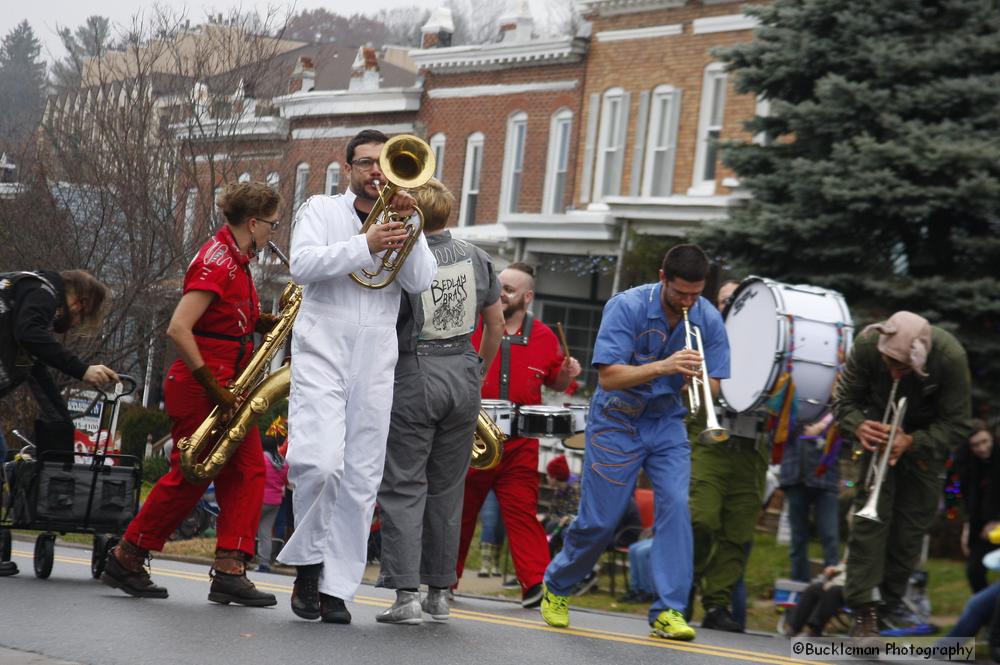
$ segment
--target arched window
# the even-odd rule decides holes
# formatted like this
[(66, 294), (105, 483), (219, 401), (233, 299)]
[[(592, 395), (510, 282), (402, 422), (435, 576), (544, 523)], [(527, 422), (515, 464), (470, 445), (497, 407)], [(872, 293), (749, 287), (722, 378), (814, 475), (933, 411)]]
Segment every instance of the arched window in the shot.
[(669, 85), (661, 85), (654, 88), (651, 96), (642, 195), (649, 197), (665, 197), (673, 194), (673, 177), (676, 152), (678, 125), (680, 111), (681, 91)]
[(293, 210), (296, 212), (305, 200), (308, 189), (308, 182), (310, 170), (309, 164), (303, 162), (298, 165), (296, 169), (296, 175), (294, 196), (293, 203)]
[(462, 202), (459, 214), (459, 226), (471, 225), (475, 223), (480, 184), (483, 156), (484, 136), (482, 132), (476, 132), (468, 136), (462, 192)]
[(573, 113), (568, 109), (561, 109), (551, 116), (550, 124), (545, 185), (542, 210), (546, 213), (564, 213), (566, 206), (565, 196), (568, 176), (570, 147), (572, 136)]
[(718, 141), (721, 137), (724, 115), (727, 81), (727, 75), (723, 63), (712, 63), (706, 68), (703, 81), (695, 162), (690, 195), (711, 195), (715, 193)]
[(326, 169), (325, 188), (324, 192), (328, 195), (335, 195), (339, 193), (340, 166), (339, 162), (335, 161), (330, 163)]
[(239, 176), (238, 181), (238, 182), (242, 183), (246, 183), (251, 181), (251, 177), (249, 173), (248, 172), (244, 172)]
[(440, 132), (433, 135), (430, 139), (429, 143), (431, 150), (435, 157), (436, 165), (434, 177), (441, 181), (442, 177), (444, 165), (444, 160), (446, 140), (446, 135)]
[(599, 200), (607, 196), (615, 196), (620, 194), (623, 171), (625, 147), (629, 113), (630, 95), (621, 88), (611, 88), (604, 93), (601, 108), (600, 127), (597, 148), (597, 161), (594, 182), (594, 199)]

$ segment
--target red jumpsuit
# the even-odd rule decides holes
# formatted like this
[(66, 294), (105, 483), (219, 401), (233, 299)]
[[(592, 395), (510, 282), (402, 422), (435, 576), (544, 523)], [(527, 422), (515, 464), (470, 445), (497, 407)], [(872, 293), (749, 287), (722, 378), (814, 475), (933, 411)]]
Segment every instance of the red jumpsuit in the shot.
[[(229, 228), (225, 226), (203, 246), (187, 269), (182, 291), (208, 291), (217, 295), (194, 327), (198, 348), (209, 370), (221, 385), (226, 385), (246, 366), (253, 351), (252, 335), (260, 310), (257, 293), (249, 272), (250, 257), (241, 254)], [(144, 549), (159, 551), (172, 533), (190, 513), (209, 483), (192, 484), (185, 480), (179, 468), (179, 454), (176, 444), (183, 437), (190, 436), (209, 414), (214, 405), (184, 362), (179, 358), (172, 365), (166, 378), (164, 390), (166, 409), (173, 422), (172, 435), (175, 445), (171, 454), (171, 468), (156, 484), (124, 536), (125, 540)], [(265, 470), (259, 430), (251, 426), (244, 441), (214, 481), (220, 512), (217, 522), (217, 549), (241, 550), (251, 556), (255, 553), (255, 542), (262, 506), (265, 478)]]
[[(488, 471), (469, 469), (466, 479), (457, 572), (460, 580), (479, 513), (489, 491), (493, 489), (497, 497), (517, 576), (524, 592), (542, 581), (550, 557), (545, 533), (537, 518), (539, 487), (539, 440), (532, 438), (512, 438), (505, 443), (503, 456), (499, 465)], [(509, 392), (506, 398), (516, 405), (536, 405), (541, 403), (541, 386), (554, 384), (564, 359), (558, 339), (550, 328), (538, 320), (533, 321), (527, 345), (511, 344)], [(500, 399), (500, 378), (501, 356), (499, 352), (486, 375), (482, 390), (482, 398)], [(477, 350), (482, 340), (482, 326), (474, 332), (472, 340)], [(520, 330), (510, 337), (517, 338), (524, 334)]]

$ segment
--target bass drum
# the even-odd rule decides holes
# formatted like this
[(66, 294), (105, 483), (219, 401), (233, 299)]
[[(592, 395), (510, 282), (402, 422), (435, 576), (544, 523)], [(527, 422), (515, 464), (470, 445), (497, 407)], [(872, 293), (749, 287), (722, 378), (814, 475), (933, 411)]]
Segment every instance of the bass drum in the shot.
[(843, 296), (836, 291), (805, 285), (789, 285), (759, 277), (748, 277), (739, 286), (725, 312), (725, 326), (731, 350), (731, 377), (721, 381), (721, 395), (727, 406), (738, 413), (752, 412), (763, 407), (783, 372), (790, 369), (796, 392), (798, 422), (809, 423), (819, 418), (828, 406), (840, 364), (847, 354), (853, 339), (852, 319)]

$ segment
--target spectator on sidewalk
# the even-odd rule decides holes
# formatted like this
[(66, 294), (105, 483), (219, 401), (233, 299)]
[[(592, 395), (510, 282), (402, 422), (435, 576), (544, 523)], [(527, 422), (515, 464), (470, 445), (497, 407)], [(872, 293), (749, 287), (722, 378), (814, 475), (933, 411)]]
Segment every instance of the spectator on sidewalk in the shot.
[(960, 476), (960, 484), (965, 506), (965, 518), (961, 540), (963, 554), (967, 557), (966, 574), (973, 593), (978, 593), (987, 587), (986, 570), (982, 563), (983, 556), (998, 547), (989, 540), (989, 533), (1000, 524), (1000, 455), (994, 454), (994, 437), (990, 427), (982, 419), (972, 419), (971, 424), (974, 432), (968, 437), (966, 444), (957, 450), (955, 460)]
[(258, 533), (258, 553), (259, 561), (258, 572), (271, 572), (272, 554), (272, 543), (275, 522), (281, 507), (287, 482), (288, 466), (284, 458), (278, 451), (278, 440), (273, 436), (263, 436), (262, 445), (265, 462), (265, 485), (262, 510)]

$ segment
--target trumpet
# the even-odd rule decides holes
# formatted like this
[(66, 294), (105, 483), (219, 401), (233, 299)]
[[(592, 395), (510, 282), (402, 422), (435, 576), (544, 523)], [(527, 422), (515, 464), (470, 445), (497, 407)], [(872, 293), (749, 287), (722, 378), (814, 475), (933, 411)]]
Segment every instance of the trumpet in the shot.
[[(905, 396), (895, 402), (895, 396), (900, 380), (896, 379), (893, 384), (883, 417), (882, 424), (889, 424), (891, 419), (890, 431), (886, 443), (877, 450), (872, 457), (863, 487), (870, 493), (863, 508), (853, 514), (857, 517), (881, 522), (877, 509), (877, 505), (892, 449), (897, 433), (905, 415), (907, 404)], [(855, 451), (852, 457), (859, 458), (863, 447), (860, 451)]]
[(682, 309), (685, 332), (685, 349), (694, 350), (702, 356), (701, 375), (692, 377), (687, 387), (690, 412), (695, 415), (703, 406), (706, 412), (706, 428), (698, 435), (698, 441), (703, 444), (720, 443), (729, 439), (729, 432), (719, 424), (714, 408), (707, 365), (704, 359), (704, 350), (699, 329), (690, 323), (688, 315), (688, 308)]
[[(404, 221), (388, 204), (399, 189), (414, 189), (422, 186), (433, 176), (436, 166), (435, 156), (427, 143), (415, 136), (405, 134), (392, 137), (384, 144), (379, 157), (379, 166), (388, 181), (385, 185), (375, 180), (379, 196), (359, 232), (363, 234), (374, 224)], [(376, 258), (377, 267), (373, 270), (363, 269), (350, 275), (355, 282), (364, 287), (374, 289), (384, 288), (394, 281), (423, 229), (424, 219), (422, 211), (414, 205), (416, 220), (406, 225), (407, 235), (400, 247), (387, 250)]]

